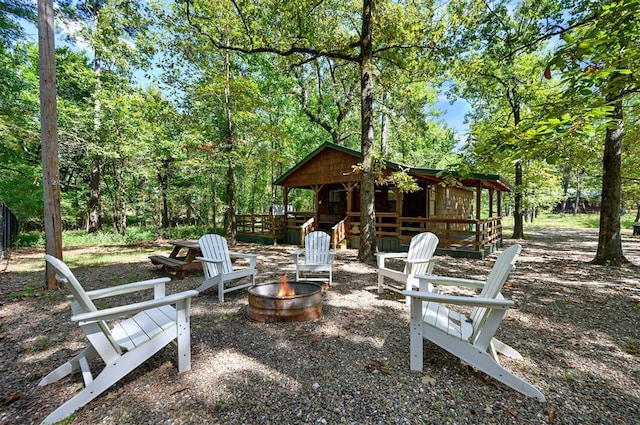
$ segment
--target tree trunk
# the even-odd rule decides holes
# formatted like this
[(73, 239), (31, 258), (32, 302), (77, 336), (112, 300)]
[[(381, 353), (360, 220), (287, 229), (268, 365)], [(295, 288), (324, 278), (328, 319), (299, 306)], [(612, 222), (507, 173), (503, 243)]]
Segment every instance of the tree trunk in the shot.
[[(89, 213), (87, 225), (87, 233), (93, 233), (100, 229), (101, 225), (100, 219), (101, 213), (100, 188), (100, 159), (98, 153), (94, 151), (93, 155), (90, 176)], [(96, 85), (94, 107), (94, 136), (96, 145), (100, 143), (100, 137), (99, 133), (101, 124), (100, 116), (101, 108), (100, 98), (101, 86), (100, 82), (101, 72), (101, 61), (99, 52), (96, 48), (94, 51), (94, 73), (96, 77)], [(94, 28), (98, 28), (98, 5), (94, 3), (93, 17), (94, 15)]]
[(161, 228), (166, 229), (169, 227), (168, 203), (167, 196), (168, 186), (169, 172), (170, 160), (164, 159), (158, 174), (158, 180), (160, 188), (160, 194), (162, 203), (161, 220)]
[(124, 236), (126, 236), (127, 228), (127, 211), (126, 192), (126, 188), (124, 174), (125, 160), (121, 158), (119, 166), (119, 184), (118, 182), (119, 190), (119, 194), (118, 198), (119, 204), (119, 210), (118, 214), (119, 218), (119, 233)]
[[(387, 155), (389, 150), (388, 145), (388, 127), (386, 114), (383, 110), (381, 113), (380, 123), (381, 129), (380, 128), (381, 135), (380, 139), (381, 141), (381, 145), (380, 149), (383, 157)], [(383, 96), (382, 104), (384, 104), (386, 100), (386, 92)]]
[(361, 172), (361, 193), (361, 212), (360, 219), (361, 223), (360, 236), (359, 261), (373, 264), (375, 260), (374, 255), (377, 250), (376, 238), (375, 195), (375, 183), (372, 171), (372, 154), (374, 138), (373, 123), (373, 112), (372, 33), (372, 16), (373, 0), (363, 0), (362, 40), (360, 62), (361, 102), (361, 147), (363, 158), (363, 166)]
[(232, 118), (230, 90), (230, 80), (231, 76), (230, 69), (230, 55), (228, 49), (225, 53), (225, 77), (226, 79), (224, 91), (225, 101), (226, 129), (226, 137), (224, 150), (227, 156), (227, 180), (226, 191), (228, 206), (225, 217), (225, 230), (228, 237), (230, 246), (236, 245), (237, 226), (235, 196), (234, 161), (233, 162), (234, 140)]
[(640, 202), (638, 202), (636, 208), (636, 216), (634, 222), (637, 223), (640, 221)]
[(217, 229), (217, 199), (216, 201), (217, 195), (216, 190), (215, 183), (212, 178), (211, 185), (211, 194), (212, 216), (212, 223), (214, 231)]
[(518, 160), (515, 165), (515, 174), (514, 217), (514, 222), (513, 239), (524, 239), (523, 225), (522, 194), (523, 189), (522, 172), (522, 162)]
[[(618, 266), (627, 262), (622, 251), (620, 228), (621, 184), (621, 161), (622, 143), (624, 131), (622, 101), (617, 100), (613, 103), (612, 122), (616, 127), (607, 126), (604, 146), (603, 165), (602, 195), (598, 246), (596, 256), (592, 263), (601, 265)], [(608, 100), (612, 99), (614, 95), (607, 95)]]
[(90, 233), (96, 232), (100, 227), (100, 161), (96, 153), (92, 160), (92, 165), (90, 173), (90, 189), (89, 210), (87, 226), (87, 232)]
[[(41, 139), (43, 174), (43, 182), (45, 243), (46, 253), (62, 260), (60, 194), (58, 150), (57, 125), (56, 77), (55, 56), (54, 21), (53, 0), (38, 0), (39, 65), (39, 72)], [(55, 270), (47, 264), (45, 276), (45, 288), (50, 289), (55, 289), (59, 286), (55, 276)]]

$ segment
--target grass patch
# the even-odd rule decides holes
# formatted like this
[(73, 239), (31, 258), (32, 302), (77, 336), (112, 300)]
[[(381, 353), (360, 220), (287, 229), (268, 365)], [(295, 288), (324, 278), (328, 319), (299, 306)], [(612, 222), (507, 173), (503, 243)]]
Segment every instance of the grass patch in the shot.
[[(89, 234), (82, 230), (78, 230), (62, 231), (62, 238), (63, 248), (100, 246), (117, 245), (130, 245), (156, 241), (158, 239), (199, 239), (203, 234), (216, 233), (212, 228), (204, 226), (182, 226), (163, 229), (152, 227), (142, 227), (132, 226), (127, 228), (127, 234), (124, 236), (114, 231), (104, 230)], [(18, 234), (14, 242), (16, 247), (45, 248), (45, 240), (44, 233), (39, 231), (31, 231), (29, 232), (22, 232)], [(218, 228), (218, 233), (222, 232)]]
[[(524, 225), (525, 233), (528, 228), (567, 229), (578, 229), (582, 228), (591, 229), (599, 229), (600, 214), (557, 214), (544, 212), (532, 221), (525, 221)], [(621, 217), (621, 230), (632, 230), (635, 216), (635, 214), (627, 213)], [(502, 223), (504, 230), (504, 234), (507, 235), (513, 231), (513, 224), (514, 220), (512, 216), (507, 216), (503, 218)]]
[(43, 291), (42, 285), (33, 283), (35, 284), (30, 284), (20, 291), (11, 294), (11, 298), (33, 298), (38, 297), (42, 295)]

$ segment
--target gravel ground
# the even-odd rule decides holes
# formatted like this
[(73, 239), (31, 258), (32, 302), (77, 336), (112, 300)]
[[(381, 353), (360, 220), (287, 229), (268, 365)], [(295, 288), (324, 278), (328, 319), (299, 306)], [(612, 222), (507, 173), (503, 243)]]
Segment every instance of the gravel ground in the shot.
[[(247, 321), (242, 312), (247, 303), (246, 290), (229, 293), (224, 304), (218, 303), (216, 289), (207, 290), (192, 302), (192, 371), (178, 375), (173, 348), (167, 347), (66, 421), (70, 424), (567, 424), (640, 424), (640, 336), (637, 325), (640, 314), (639, 266), (612, 268), (591, 265), (597, 242), (597, 232), (555, 231), (530, 232), (521, 256), (505, 287), (504, 296), (516, 300), (516, 308), (509, 311), (496, 336), (521, 352), (525, 361), (503, 360), (505, 367), (537, 386), (546, 395), (546, 403), (530, 399), (481, 374), (429, 342), (425, 342), (425, 369), (421, 374), (409, 371), (408, 312), (404, 300), (390, 293), (377, 294), (375, 268), (357, 262), (355, 250), (339, 251), (334, 268), (334, 285), (324, 293), (322, 318), (312, 322), (264, 324)], [(86, 344), (80, 331), (69, 322), (69, 307), (64, 292), (38, 291), (44, 272), (20, 272), (26, 263), (42, 260), (42, 252), (14, 251), (0, 276), (0, 387), (0, 424), (36, 423), (83, 386), (78, 373), (45, 387), (36, 387), (40, 379)], [(77, 276), (88, 290), (161, 275), (145, 258), (152, 253), (166, 253), (167, 246), (140, 247), (105, 247), (105, 251), (136, 249), (140, 259), (135, 263), (73, 268)], [(284, 272), (292, 276), (290, 252), (297, 247), (239, 244), (234, 250), (259, 253), (258, 282), (276, 281)], [(497, 256), (493, 255), (483, 261), (442, 257), (435, 270), (437, 274), (475, 278), (485, 278)], [(168, 284), (169, 293), (197, 287), (202, 280), (202, 272), (196, 272)], [(627, 258), (640, 265), (640, 239), (625, 235), (623, 245)]]

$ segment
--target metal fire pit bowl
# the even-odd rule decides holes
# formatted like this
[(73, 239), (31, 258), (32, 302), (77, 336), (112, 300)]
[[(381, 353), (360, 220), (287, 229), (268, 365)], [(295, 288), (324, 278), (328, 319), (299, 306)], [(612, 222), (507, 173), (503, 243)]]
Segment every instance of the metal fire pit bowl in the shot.
[(278, 296), (279, 282), (257, 285), (248, 289), (248, 305), (245, 310), (245, 316), (250, 320), (263, 323), (314, 320), (320, 318), (322, 311), (322, 287), (315, 283), (303, 281), (287, 283), (296, 290), (294, 296)]

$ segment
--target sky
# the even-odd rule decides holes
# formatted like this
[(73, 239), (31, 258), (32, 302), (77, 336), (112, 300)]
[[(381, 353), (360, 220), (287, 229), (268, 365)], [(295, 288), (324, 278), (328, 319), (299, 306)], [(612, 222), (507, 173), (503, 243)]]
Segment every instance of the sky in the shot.
[(465, 143), (468, 130), (468, 125), (464, 123), (464, 117), (471, 109), (470, 105), (465, 99), (458, 99), (452, 104), (443, 94), (435, 105), (435, 107), (443, 112), (441, 120), (447, 124), (452, 128), (455, 134), (455, 137), (458, 142), (458, 148)]

